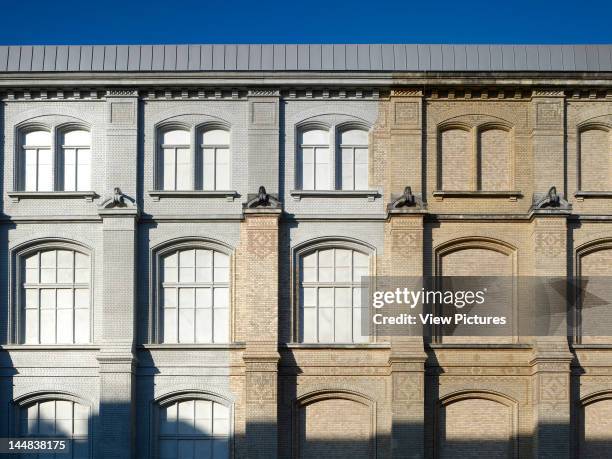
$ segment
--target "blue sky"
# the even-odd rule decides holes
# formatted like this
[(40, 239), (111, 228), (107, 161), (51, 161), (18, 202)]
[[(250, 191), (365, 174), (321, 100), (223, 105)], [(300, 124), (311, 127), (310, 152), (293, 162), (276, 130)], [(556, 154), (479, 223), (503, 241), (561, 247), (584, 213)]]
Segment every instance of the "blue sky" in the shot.
[(0, 28), (0, 44), (130, 44), (245, 43), (538, 43), (612, 43), (612, 0), (594, 0), (575, 1), (506, 0), (447, 1), (441, 0), (400, 1), (376, 0), (372, 1), (292, 0), (279, 1), (251, 0), (147, 0), (55, 0), (2, 0), (0, 6), (3, 18)]

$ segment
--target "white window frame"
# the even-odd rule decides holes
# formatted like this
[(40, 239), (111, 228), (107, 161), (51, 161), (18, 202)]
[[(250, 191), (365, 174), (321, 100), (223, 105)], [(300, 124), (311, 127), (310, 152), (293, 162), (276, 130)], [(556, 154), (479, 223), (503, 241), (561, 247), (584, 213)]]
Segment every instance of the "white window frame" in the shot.
[[(226, 144), (206, 144), (202, 141), (199, 145), (199, 154), (200, 162), (197, 175), (198, 179), (198, 189), (205, 191), (226, 191), (231, 189), (232, 177), (232, 161), (231, 138), (231, 132), (226, 128), (221, 126), (208, 124), (198, 130), (198, 138), (202, 138), (206, 132), (216, 130), (225, 131), (230, 139)], [(228, 160), (228, 173), (227, 182), (228, 186), (224, 188), (218, 187), (219, 175), (218, 170), (219, 166), (218, 155), (218, 150), (227, 150)], [(212, 188), (205, 188), (204, 178), (205, 174), (204, 151), (209, 149), (213, 151), (214, 158), (212, 175), (214, 182)]]
[[(34, 245), (30, 245), (23, 249), (17, 251), (13, 254), (10, 275), (12, 279), (11, 286), (12, 307), (10, 309), (9, 324), (12, 337), (11, 342), (15, 344), (26, 344), (25, 287), (25, 259), (37, 253), (40, 258), (40, 253), (52, 250), (63, 250), (81, 254), (88, 257), (89, 283), (81, 283), (61, 284), (53, 283), (32, 285), (32, 288), (55, 288), (73, 288), (73, 318), (74, 320), (74, 289), (87, 288), (89, 292), (89, 321), (88, 325), (89, 339), (86, 343), (59, 343), (50, 345), (73, 346), (80, 346), (94, 343), (93, 327), (94, 307), (94, 294), (93, 290), (94, 280), (94, 257), (92, 251), (85, 247), (74, 243), (59, 240), (45, 242)], [(50, 344), (30, 344), (44, 346)], [(37, 308), (40, 312), (40, 302)], [(40, 327), (39, 329), (39, 342), (40, 340)], [(73, 319), (73, 327), (76, 324)], [(73, 332), (73, 342), (75, 335)], [(38, 269), (40, 270), (40, 263)]]
[[(183, 191), (200, 192), (227, 192), (231, 191), (233, 179), (233, 171), (232, 132), (229, 126), (212, 122), (208, 122), (197, 126), (182, 124), (164, 124), (155, 128), (156, 141), (155, 168), (155, 179), (154, 183), (155, 191), (179, 192)], [(177, 178), (176, 161), (178, 149), (188, 149), (190, 161), (189, 165), (190, 171), (189, 179), (191, 183), (187, 189), (176, 189)], [(175, 159), (175, 188), (164, 188), (164, 179), (163, 175), (164, 165), (164, 149), (174, 149)], [(214, 175), (215, 184), (213, 188), (204, 188), (204, 148), (214, 150), (215, 158), (215, 168)], [(229, 185), (225, 188), (219, 188), (216, 183), (218, 178), (217, 170), (217, 152), (221, 149), (228, 149), (228, 174), (227, 181)], [(213, 130), (221, 130), (227, 133), (229, 140), (227, 144), (204, 144), (202, 137), (204, 133)], [(163, 144), (164, 133), (174, 130), (187, 132), (189, 136), (189, 144)]]
[[(29, 126), (20, 129), (18, 137), (19, 141), (19, 156), (20, 170), (19, 190), (30, 192), (50, 192), (55, 190), (55, 184), (54, 173), (55, 163), (54, 159), (53, 130), (45, 126)], [(49, 181), (52, 189), (46, 190), (40, 190), (40, 150), (48, 150), (51, 160)], [(36, 184), (34, 189), (27, 189), (27, 155), (28, 151), (35, 151), (36, 156), (35, 169), (35, 178)], [(26, 145), (26, 135), (34, 132), (46, 132), (49, 136), (49, 145)]]
[[(349, 238), (325, 239), (321, 241), (306, 244), (292, 249), (293, 268), (292, 273), (293, 322), (292, 332), (293, 336), (293, 342), (300, 344), (326, 344), (330, 345), (359, 344), (368, 344), (376, 341), (375, 330), (370, 330), (369, 336), (360, 341), (355, 341), (355, 327), (360, 327), (360, 324), (351, 323), (351, 341), (321, 341), (319, 337), (320, 333), (317, 313), (317, 341), (304, 341), (304, 332), (302, 320), (303, 288), (304, 284), (302, 281), (303, 257), (322, 250), (339, 249), (359, 252), (368, 257), (369, 277), (373, 276), (376, 271), (376, 252), (374, 248)], [(318, 282), (308, 283), (306, 287), (341, 287), (362, 288), (361, 282), (352, 281), (340, 283), (333, 282), (324, 284)], [(354, 264), (351, 260), (351, 271)], [(351, 314), (352, 322), (355, 314)], [(335, 324), (332, 329), (335, 331)]]
[[(154, 267), (151, 279), (151, 303), (153, 307), (149, 308), (149, 344), (161, 344), (171, 346), (181, 346), (177, 330), (177, 340), (172, 342), (164, 341), (164, 298), (163, 294), (164, 284), (163, 261), (166, 256), (185, 250), (208, 250), (213, 252), (218, 252), (228, 257), (229, 263), (229, 281), (225, 283), (192, 283), (198, 287), (207, 288), (219, 287), (228, 289), (228, 319), (227, 342), (214, 342), (214, 321), (212, 332), (213, 341), (204, 343), (186, 343), (196, 346), (200, 345), (207, 346), (211, 345), (218, 346), (230, 345), (233, 341), (234, 306), (233, 308), (235, 261), (231, 248), (216, 241), (205, 239), (189, 239), (182, 241), (176, 241), (154, 248), (151, 253), (151, 262)], [(177, 288), (189, 288), (189, 284), (183, 284), (176, 282)]]
[[(158, 189), (166, 191), (179, 191), (194, 190), (194, 171), (192, 147), (192, 143), (184, 144), (166, 144), (162, 143), (163, 137), (167, 132), (174, 131), (184, 131), (191, 140), (191, 130), (183, 126), (167, 126), (159, 130), (159, 151), (158, 155), (159, 159), (158, 184)], [(189, 152), (189, 168), (190, 172), (189, 181), (189, 185), (186, 190), (177, 188), (178, 178), (178, 150), (186, 148)], [(164, 160), (166, 150), (172, 150), (174, 157), (174, 188), (166, 188), (164, 182)]]
[[(65, 140), (65, 136), (71, 132), (78, 131), (85, 131), (89, 133), (90, 137), (90, 145), (66, 145), (64, 140), (61, 144), (60, 148), (61, 152), (61, 190), (66, 191), (72, 191), (81, 192), (91, 191), (92, 186), (91, 185), (92, 169), (93, 163), (91, 141), (91, 131), (81, 126), (70, 126), (72, 127), (62, 129), (60, 133), (61, 138)], [(79, 161), (80, 153), (84, 153), (86, 151), (89, 156), (89, 168), (88, 173), (89, 185), (89, 189), (79, 189)], [(66, 190), (66, 150), (75, 150), (74, 183), (75, 183), (74, 190)]]
[[(44, 435), (25, 435), (22, 431), (21, 421), (24, 410), (36, 405), (40, 410), (40, 404), (47, 402), (67, 402), (72, 403), (72, 411), (73, 431), (74, 429), (74, 415), (75, 405), (81, 405), (87, 412), (87, 435), (77, 434), (73, 434), (69, 436), (64, 436), (52, 435), (53, 438), (64, 438), (74, 440), (86, 440), (88, 452), (87, 457), (91, 459), (93, 452), (92, 411), (92, 407), (90, 403), (78, 397), (65, 393), (39, 393), (31, 396), (15, 400), (12, 412), (13, 419), (11, 423), (16, 437), (26, 439), (32, 437), (37, 438), (44, 437)], [(74, 457), (75, 448), (72, 448), (70, 455), (66, 456), (67, 459)]]
[[(365, 145), (353, 144), (342, 144), (342, 138), (343, 134), (348, 131), (362, 131), (369, 137), (369, 131), (361, 127), (351, 126), (347, 127), (343, 127), (339, 132), (340, 143), (339, 143), (337, 155), (337, 160), (339, 165), (338, 182), (337, 188), (346, 191), (363, 191), (368, 190), (369, 176), (369, 151), (370, 153), (369, 141)], [(357, 177), (355, 165), (356, 164), (355, 155), (357, 149), (365, 149), (367, 154), (366, 171), (366, 188), (357, 188), (356, 183), (357, 182), (356, 177)], [(344, 173), (344, 168), (343, 153), (345, 149), (351, 150), (351, 161), (350, 165), (352, 170), (352, 182), (349, 187), (346, 187), (343, 179)]]
[[(332, 146), (332, 131), (328, 126), (311, 125), (299, 128), (298, 135), (299, 140), (306, 132), (313, 131), (323, 131), (327, 132), (328, 140), (327, 144), (304, 143), (300, 141), (298, 148), (299, 167), (297, 168), (299, 172), (299, 179), (300, 189), (306, 191), (316, 191), (314, 190), (326, 191), (333, 190), (335, 187), (333, 178), (334, 174), (334, 154)], [(327, 161), (328, 171), (328, 179), (326, 184), (324, 183), (319, 188), (319, 183), (317, 179), (317, 151), (327, 149), (328, 163)], [(313, 152), (313, 188), (305, 188), (305, 172), (304, 151), (311, 148)]]

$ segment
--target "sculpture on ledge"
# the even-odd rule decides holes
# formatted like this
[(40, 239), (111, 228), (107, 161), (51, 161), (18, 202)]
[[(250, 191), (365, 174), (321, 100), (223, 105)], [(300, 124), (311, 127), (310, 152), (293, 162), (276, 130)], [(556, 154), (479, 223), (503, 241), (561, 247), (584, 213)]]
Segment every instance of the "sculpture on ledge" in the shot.
[(534, 208), (537, 209), (553, 208), (566, 207), (568, 204), (558, 193), (555, 186), (552, 186), (546, 194), (536, 202)]
[(402, 194), (391, 203), (390, 208), (395, 208), (410, 207), (416, 205), (416, 200), (415, 196), (412, 192), (410, 186), (406, 186)]
[(264, 186), (260, 186), (256, 195), (249, 195), (250, 199), (244, 206), (249, 209), (264, 207), (275, 208), (280, 208), (280, 201), (275, 196), (268, 193), (267, 192)]
[(118, 186), (113, 189), (113, 193), (111, 197), (106, 199), (102, 204), (101, 207), (105, 209), (131, 207), (135, 206), (135, 201), (131, 198), (122, 192)]

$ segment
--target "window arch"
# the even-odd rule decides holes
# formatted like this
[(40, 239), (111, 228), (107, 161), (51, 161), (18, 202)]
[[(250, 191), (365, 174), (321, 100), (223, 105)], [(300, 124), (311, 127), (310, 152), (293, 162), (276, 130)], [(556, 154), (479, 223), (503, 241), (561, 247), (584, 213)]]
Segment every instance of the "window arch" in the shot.
[(22, 167), (21, 188), (25, 191), (53, 191), (54, 187), (53, 170), (52, 137), (50, 129), (41, 127), (30, 127), (21, 131), (20, 138), (20, 154)]
[(302, 128), (299, 132), (300, 183), (303, 190), (328, 190), (332, 189), (330, 148), (330, 133), (328, 129), (321, 126), (311, 126)]
[(361, 299), (361, 277), (370, 275), (370, 252), (356, 244), (328, 241), (297, 251), (297, 323), (298, 327), (297, 334), (299, 342), (314, 343), (348, 343), (369, 341), (369, 337), (362, 334), (361, 317), (367, 314), (367, 308), (362, 308)]
[(501, 119), (489, 122), (482, 123), (476, 126), (462, 121), (455, 121), (444, 123), (438, 128), (438, 175), (437, 182), (438, 190), (444, 191), (481, 192), (498, 192), (509, 191), (514, 186), (513, 131), (511, 126)]
[(156, 429), (158, 458), (167, 459), (195, 459), (203, 457), (214, 459), (226, 459), (230, 457), (231, 423), (232, 414), (231, 407), (226, 400), (205, 394), (193, 394), (188, 393), (170, 397), (159, 403)]
[(87, 191), (91, 190), (91, 135), (89, 131), (80, 127), (66, 128), (60, 134), (60, 140), (61, 150), (60, 159), (63, 167), (62, 180), (62, 187), (63, 191)]
[(511, 150), (512, 149), (510, 132), (505, 126), (491, 125), (483, 125), (478, 130), (478, 138), (477, 165), (476, 169), (477, 179), (477, 190), (484, 191), (506, 191), (512, 189), (511, 181), (513, 176)]
[(472, 141), (470, 131), (464, 126), (449, 126), (444, 128), (440, 133), (440, 158), (441, 162), (440, 171), (440, 189), (447, 191), (462, 191), (475, 189), (475, 185), (473, 176), (474, 166), (474, 157), (472, 149)]
[(340, 150), (341, 162), (340, 189), (345, 190), (368, 190), (368, 134), (367, 130), (350, 127), (340, 131)]
[(19, 342), (27, 344), (83, 344), (91, 342), (91, 263), (89, 254), (71, 244), (49, 243), (30, 249), (18, 254), (18, 304)]
[(579, 131), (578, 144), (579, 169), (578, 184), (579, 191), (602, 192), (607, 192), (612, 190), (612, 175), (610, 168), (612, 165), (612, 150), (610, 138), (610, 128), (604, 124), (590, 124), (580, 127)]
[(231, 164), (230, 129), (224, 124), (214, 122), (199, 126), (195, 126), (188, 124), (165, 124), (158, 128), (158, 171), (157, 188), (162, 190), (177, 191), (197, 190), (212, 191), (228, 191), (231, 186)]
[(201, 166), (201, 186), (203, 190), (229, 190), (231, 173), (230, 162), (230, 135), (229, 131), (223, 128), (215, 126), (210, 126), (200, 131)]
[(184, 243), (163, 249), (158, 255), (158, 269), (159, 327), (158, 334), (160, 343), (228, 343), (230, 339), (230, 254), (218, 245)]
[(43, 394), (16, 401), (17, 414), (16, 418), (18, 435), (22, 438), (35, 437), (33, 438), (47, 437), (72, 439), (71, 452), (66, 457), (72, 459), (86, 459), (91, 457), (90, 432), (90, 407), (78, 398), (62, 394)]

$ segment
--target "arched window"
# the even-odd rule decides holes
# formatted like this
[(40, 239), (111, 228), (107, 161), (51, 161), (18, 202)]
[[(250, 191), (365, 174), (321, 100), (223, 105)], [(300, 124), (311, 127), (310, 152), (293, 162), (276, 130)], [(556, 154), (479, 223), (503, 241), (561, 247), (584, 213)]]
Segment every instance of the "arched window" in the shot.
[(51, 132), (44, 130), (31, 130), (22, 134), (22, 153), (23, 157), (22, 161), (23, 167), (23, 189), (26, 191), (52, 191), (54, 187), (53, 172), (53, 159), (51, 141)]
[(315, 250), (305, 254), (300, 258), (299, 311), (300, 337), (303, 342), (344, 343), (368, 341), (368, 337), (361, 334), (361, 276), (369, 276), (369, 256), (359, 251), (346, 248), (333, 247)]
[(612, 151), (610, 139), (610, 133), (607, 126), (597, 126), (584, 127), (579, 134), (579, 188), (581, 191), (602, 192), (607, 192), (612, 190), (612, 174), (610, 170), (612, 163), (611, 155)]
[(88, 256), (80, 252), (66, 249), (50, 249), (37, 251), (24, 256), (21, 284), (23, 342), (27, 344), (70, 344), (90, 342), (90, 261)]
[[(19, 429), (20, 437), (31, 437), (38, 438), (42, 437), (65, 438), (72, 440), (70, 454), (57, 455), (57, 457), (65, 457), (69, 459), (90, 459), (89, 430), (89, 407), (70, 400), (42, 400), (19, 407)], [(55, 454), (49, 457), (56, 457)]]
[(202, 176), (202, 190), (230, 190), (230, 136), (228, 131), (220, 129), (209, 129), (202, 131), (201, 137), (202, 165), (201, 178)]
[(441, 175), (439, 184), (442, 190), (449, 191), (464, 191), (476, 189), (474, 156), (472, 148), (472, 136), (469, 130), (461, 128), (450, 128), (442, 131), (440, 138), (440, 155), (441, 165), (440, 169)]
[(163, 190), (187, 190), (192, 189), (192, 172), (189, 131), (177, 129), (170, 129), (162, 132), (161, 137), (161, 185)]
[(368, 190), (368, 132), (363, 130), (352, 129), (341, 132), (340, 137), (341, 163), (341, 184), (340, 188), (343, 190)]
[(511, 182), (512, 174), (511, 139), (509, 130), (494, 128), (487, 128), (479, 131), (478, 142), (477, 189), (484, 191), (506, 191), (512, 189)]
[(230, 423), (230, 408), (215, 401), (200, 399), (185, 399), (159, 408), (158, 446), (160, 459), (197, 459), (201, 458), (222, 459), (227, 459), (229, 455)]
[(162, 341), (168, 343), (227, 343), (229, 339), (229, 282), (230, 272), (228, 255), (214, 250), (202, 248), (187, 248), (170, 251), (161, 260), (161, 283), (160, 290), (163, 336)]
[(301, 186), (303, 190), (328, 190), (333, 189), (331, 177), (331, 168), (329, 136), (329, 131), (321, 129), (311, 129), (301, 131), (299, 135), (300, 153)]
[(85, 130), (71, 130), (62, 133), (62, 138), (61, 142), (63, 167), (63, 191), (89, 191), (91, 188), (91, 136), (89, 132)]

